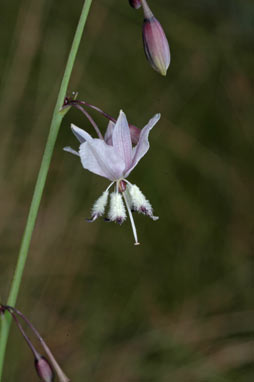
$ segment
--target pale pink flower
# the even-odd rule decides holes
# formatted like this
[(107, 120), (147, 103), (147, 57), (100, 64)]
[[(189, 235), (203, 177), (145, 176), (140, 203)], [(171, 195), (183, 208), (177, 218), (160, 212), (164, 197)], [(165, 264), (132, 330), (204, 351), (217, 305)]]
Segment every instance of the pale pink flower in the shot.
[(149, 216), (154, 220), (159, 219), (153, 215), (153, 210), (151, 204), (145, 197), (137, 186), (132, 184), (126, 179), (141, 159), (147, 152), (149, 148), (149, 143), (148, 138), (150, 131), (160, 118), (160, 114), (156, 114), (141, 131), (139, 137), (137, 144), (133, 148), (129, 125), (124, 112), (121, 110), (116, 123), (109, 122), (107, 130), (103, 139), (98, 138), (94, 138), (87, 132), (72, 124), (71, 127), (74, 134), (80, 142), (79, 152), (69, 147), (63, 149), (80, 157), (81, 163), (84, 168), (111, 181), (110, 185), (96, 201), (92, 209), (92, 215), (90, 221), (94, 221), (100, 216), (104, 215), (108, 200), (110, 187), (114, 186), (114, 191), (110, 196), (110, 204), (108, 214), (108, 220), (118, 222), (120, 225), (126, 218), (125, 204), (129, 215), (132, 227), (136, 245), (139, 244), (135, 225), (132, 214), (132, 209)]

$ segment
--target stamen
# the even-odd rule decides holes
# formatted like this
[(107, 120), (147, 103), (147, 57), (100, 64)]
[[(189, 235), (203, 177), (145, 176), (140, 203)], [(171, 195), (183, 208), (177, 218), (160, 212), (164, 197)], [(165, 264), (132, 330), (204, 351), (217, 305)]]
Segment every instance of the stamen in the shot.
[(92, 208), (91, 214), (91, 218), (90, 219), (86, 219), (87, 222), (94, 222), (96, 219), (104, 214), (108, 199), (108, 194), (109, 194), (108, 190), (111, 186), (114, 183), (112, 182), (109, 186), (103, 193), (95, 202)]
[(95, 221), (99, 216), (100, 215), (95, 215), (97, 214), (93, 215), (92, 216), (89, 220), (89, 218), (85, 218), (85, 220), (89, 223), (91, 223)]
[(139, 188), (135, 185), (131, 185), (130, 187), (128, 183), (128, 190), (131, 197), (132, 204), (131, 205), (135, 210), (148, 216), (154, 220), (154, 221), (160, 219), (157, 217), (153, 216), (153, 211), (152, 207), (150, 203), (143, 194)]
[(117, 192), (112, 192), (111, 195), (110, 207), (108, 217), (111, 221), (114, 221), (120, 224), (126, 219), (126, 214), (124, 205), (121, 194)]
[(106, 191), (108, 191), (115, 182), (114, 180), (107, 188)]
[(128, 202), (128, 197), (126, 197), (126, 192), (123, 192), (123, 195), (127, 209), (131, 223), (132, 228), (135, 241), (134, 245), (140, 245), (140, 243), (138, 241), (137, 232), (134, 220), (132, 214), (131, 209)]
[(97, 199), (92, 208), (92, 216), (95, 215), (102, 216), (104, 213), (108, 198), (108, 190), (104, 191), (102, 195)]
[(91, 218), (86, 218), (85, 220), (90, 223), (95, 221), (96, 219), (104, 214), (108, 199), (108, 192), (111, 187), (115, 182), (116, 181), (114, 181), (110, 183), (110, 184), (100, 197), (96, 200), (92, 208), (91, 214)]

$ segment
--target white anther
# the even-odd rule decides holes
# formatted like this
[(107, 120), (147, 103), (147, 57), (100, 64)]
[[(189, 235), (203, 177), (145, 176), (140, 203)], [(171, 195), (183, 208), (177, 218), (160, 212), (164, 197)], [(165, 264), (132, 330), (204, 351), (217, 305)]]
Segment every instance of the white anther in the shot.
[(107, 191), (108, 190), (104, 191), (102, 195), (97, 199), (92, 208), (92, 216), (101, 216), (104, 214), (106, 205), (107, 204), (108, 196), (109, 192)]
[(132, 185), (128, 187), (128, 190), (131, 197), (132, 207), (136, 210), (140, 212), (142, 212), (152, 217), (153, 215), (153, 211), (152, 207), (150, 203), (145, 197), (144, 195), (139, 188), (135, 185)]
[(109, 213), (108, 214), (108, 218), (112, 221), (116, 221), (120, 223), (122, 223), (126, 218), (126, 213), (125, 208), (121, 194), (116, 192), (112, 192), (110, 196), (111, 196)]

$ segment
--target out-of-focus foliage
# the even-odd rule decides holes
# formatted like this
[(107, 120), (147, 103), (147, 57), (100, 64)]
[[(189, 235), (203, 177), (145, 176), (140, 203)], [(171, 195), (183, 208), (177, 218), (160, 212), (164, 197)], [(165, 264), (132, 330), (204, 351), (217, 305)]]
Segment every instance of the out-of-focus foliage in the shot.
[[(40, 210), (17, 306), (25, 313), (45, 336), (58, 360), (73, 381), (116, 382), (251, 382), (254, 377), (253, 353), (254, 345), (253, 268), (253, 141), (254, 111), (253, 99), (254, 61), (254, 3), (250, 0), (149, 1), (150, 6), (166, 32), (171, 47), (172, 61), (167, 77), (163, 78), (151, 69), (144, 57), (141, 34), (142, 13), (131, 8), (127, 1), (102, 0), (94, 1), (76, 63), (69, 91), (79, 91), (79, 97), (100, 107), (115, 117), (122, 107), (131, 122), (141, 128), (154, 113), (161, 112), (163, 118), (150, 134), (151, 150), (131, 175), (130, 181), (138, 184), (151, 202), (161, 220), (154, 222), (142, 216), (135, 217), (142, 246), (135, 247), (128, 221), (120, 227), (101, 220), (91, 224), (85, 222), (93, 202), (106, 187), (107, 181), (83, 170), (78, 160), (62, 151), (63, 146), (77, 144), (69, 128), (71, 122), (85, 129), (91, 129), (80, 111), (71, 110), (63, 121)], [(6, 299), (59, 85), (83, 1), (14, 0), (1, 2), (0, 65), (1, 80), (0, 99), (1, 140), (0, 149), (1, 186), (0, 253), (0, 295), (3, 303)], [(4, 382), (36, 381), (32, 357), (17, 330), (13, 325), (7, 353)], [(104, 118), (93, 112), (93, 116), (103, 129), (107, 126)]]

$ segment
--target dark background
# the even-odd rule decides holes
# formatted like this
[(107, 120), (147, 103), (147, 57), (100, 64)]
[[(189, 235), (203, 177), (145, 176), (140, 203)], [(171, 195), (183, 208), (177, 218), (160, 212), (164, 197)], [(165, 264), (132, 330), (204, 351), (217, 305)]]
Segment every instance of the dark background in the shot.
[[(17, 305), (31, 320), (48, 342), (60, 364), (72, 381), (117, 382), (252, 382), (254, 377), (253, 236), (253, 153), (254, 3), (250, 0), (149, 1), (151, 8), (163, 26), (171, 46), (172, 62), (166, 78), (153, 71), (144, 57), (141, 34), (143, 12), (132, 9), (126, 0), (98, 0), (93, 2), (68, 91), (78, 91), (80, 98), (98, 106), (116, 118), (121, 108), (126, 112), (129, 122), (141, 127), (158, 111), (163, 116), (150, 135), (151, 149), (130, 176), (130, 181), (139, 185), (160, 217), (158, 223), (139, 215), (135, 217), (141, 245), (134, 248), (129, 220), (120, 227), (115, 224), (105, 224), (102, 219), (92, 224), (85, 223), (93, 203), (109, 182), (84, 170), (77, 159), (61, 150), (67, 144), (77, 148), (77, 143), (69, 128), (71, 122), (85, 129), (90, 130), (88, 122), (78, 110), (71, 110), (63, 120), (41, 205)], [(1, 0), (0, 65), (1, 80), (0, 99), (0, 115), (1, 125), (0, 158), (1, 179), (0, 192), (1, 213), (0, 228), (0, 294), (2, 302), (6, 301), (31, 198), (60, 82), (82, 5), (82, 1), (24, 0)], [(17, 328), (13, 324), (6, 358), (4, 382), (38, 381), (33, 368), (33, 359)], [(107, 120), (92, 111), (93, 116), (104, 132)]]

